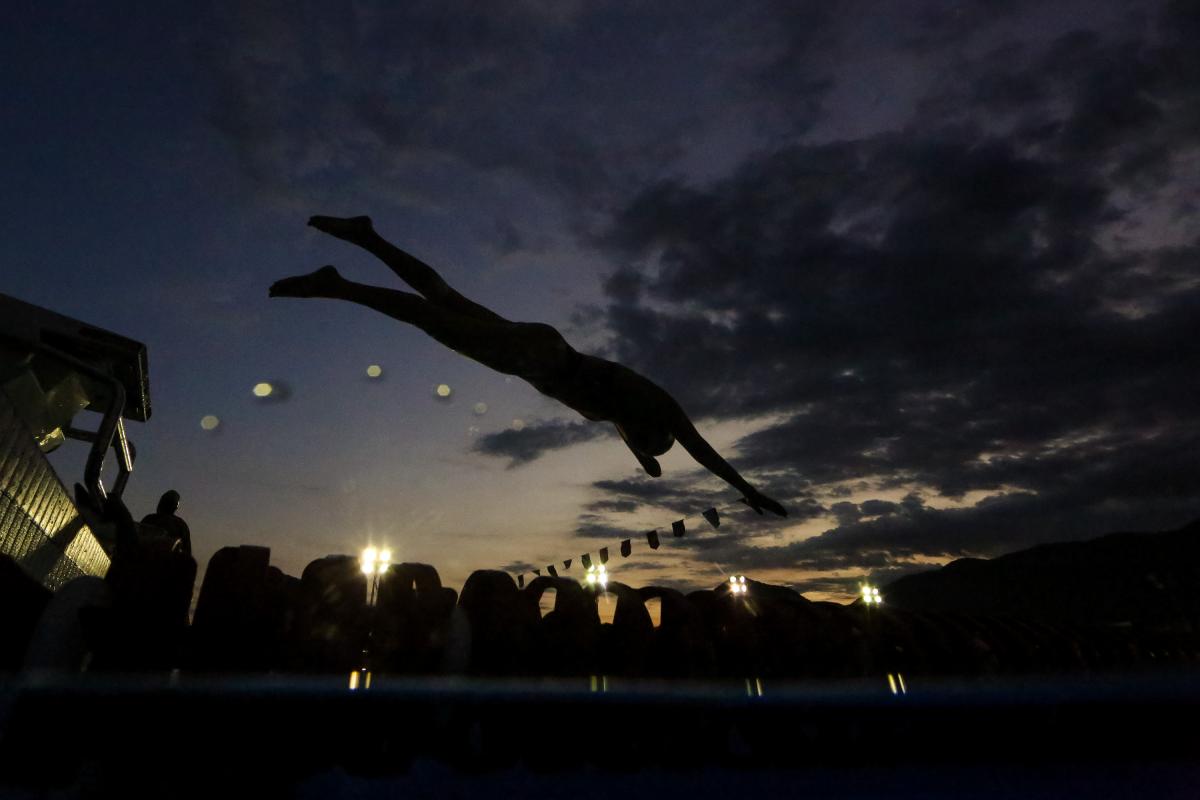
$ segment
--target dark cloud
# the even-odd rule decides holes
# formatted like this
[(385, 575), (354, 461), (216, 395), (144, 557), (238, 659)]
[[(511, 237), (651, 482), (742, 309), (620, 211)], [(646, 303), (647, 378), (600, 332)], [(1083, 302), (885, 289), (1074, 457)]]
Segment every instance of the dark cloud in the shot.
[(830, 511), (837, 520), (839, 524), (849, 524), (857, 521), (862, 517), (863, 513), (857, 504), (850, 502), (843, 501), (835, 503), (830, 507)]
[(637, 506), (653, 506), (663, 509), (668, 513), (695, 514), (712, 505), (712, 493), (706, 492), (702, 474), (663, 478), (651, 478), (643, 475), (633, 478), (602, 480), (593, 483), (593, 488), (609, 498), (633, 503)]
[(579, 516), (575, 531), (575, 535), (582, 538), (607, 540), (614, 543), (626, 538), (630, 538), (635, 534), (630, 532), (629, 528), (614, 524), (601, 515), (590, 513), (584, 513)]
[(552, 420), (528, 424), (519, 430), (514, 428), (487, 434), (479, 438), (473, 447), (474, 451), (482, 454), (509, 458), (509, 469), (532, 461), (549, 451), (611, 435), (611, 431), (604, 426), (586, 422), (570, 422)]
[(862, 515), (869, 516), (879, 516), (896, 513), (903, 507), (899, 504), (887, 501), (877, 500), (868, 500), (859, 505)]
[(629, 513), (635, 511), (639, 508), (639, 504), (633, 500), (605, 499), (590, 503), (586, 508), (590, 511), (596, 511), (622, 513)]
[(756, 129), (797, 131), (813, 120), (828, 82), (813, 72), (806, 47), (825, 27), (824, 4), (783, 2), (739, 4), (671, 1), (649, 5), (550, 3), (481, 4), (465, 2), (429, 4), (366, 2), (337, 10), (312, 1), (288, 5), (240, 4), (217, 16), (218, 35), (197, 40), (195, 48), (212, 83), (212, 122), (233, 147), (245, 175), (257, 186), (294, 197), (362, 181), (405, 179), (393, 192), (443, 203), (448, 189), (447, 175), (456, 168), (522, 179), (573, 198), (588, 197), (597, 209), (675, 164), (731, 124), (748, 123)]
[(870, 520), (844, 524), (811, 538), (777, 547), (737, 548), (731, 544), (726, 558), (735, 559), (740, 569), (786, 569), (821, 572), (855, 570), (868, 571), (875, 582), (882, 582), (910, 572), (931, 568), (928, 559), (946, 560), (961, 557), (992, 556), (1042, 542), (1090, 537), (1114, 530), (1153, 529), (1163, 521), (1177, 519), (1187, 503), (1168, 503), (1153, 511), (1137, 506), (1114, 504), (1116, 508), (1068, 507), (1054, 498), (1025, 493), (992, 497), (974, 506), (951, 509), (932, 509), (919, 498), (910, 498), (896, 513)]
[(949, 47), (959, 46), (997, 21), (1014, 17), (1022, 7), (1032, 5), (1021, 0), (994, 0), (987, 3), (912, 2), (905, 8), (913, 23), (910, 31), (904, 33), (901, 40), (905, 46), (922, 51), (935, 51)]
[[(939, 510), (920, 499), (834, 503), (829, 510), (839, 524), (820, 537), (777, 547), (726, 545), (726, 556), (740, 565), (829, 570), (858, 565), (904, 569), (911, 560), (997, 552), (1037, 541), (1095, 535), (1117, 527), (1168, 528), (1200, 513), (1200, 443), (1189, 428), (1200, 389), (1200, 238), (1180, 222), (1194, 215), (1200, 182), (1194, 135), (1200, 110), (1200, 60), (1183, 31), (1195, 29), (1197, 15), (1188, 4), (1169, 3), (1153, 32), (1134, 26), (1113, 35), (1086, 30), (954, 56), (956, 67), (927, 96), (906, 128), (852, 140), (794, 143), (751, 157), (728, 177), (704, 185), (669, 179), (648, 186), (627, 204), (598, 243), (623, 265), (607, 281), (605, 313), (618, 357), (668, 387), (694, 416), (729, 418), (771, 412), (781, 420), (739, 441), (736, 467), (789, 493), (863, 479), (876, 491), (916, 485), (925, 496), (961, 499), (974, 491), (991, 497), (972, 506)], [(632, 491), (627, 485), (599, 483), (601, 495), (655, 504), (674, 490)], [(922, 48), (935, 49), (952, 22), (933, 20)]]
[[(681, 489), (689, 483), (686, 478), (680, 478), (672, 485), (660, 487), (652, 480), (598, 481), (592, 487), (608, 497), (619, 499), (596, 501), (577, 519), (575, 534), (580, 537), (613, 540), (643, 537), (648, 529), (657, 529), (661, 540), (697, 553), (741, 548), (752, 540), (771, 539), (783, 526), (824, 516), (829, 510), (808, 496), (785, 497), (789, 513), (787, 520), (759, 515), (736, 503), (719, 504), (722, 527), (714, 529), (702, 517), (701, 512), (712, 507), (713, 494)], [(628, 511), (651, 509), (661, 515), (655, 526), (635, 525), (610, 515), (607, 503), (616, 503)], [(682, 539), (673, 537), (672, 522), (684, 519), (687, 531)]]

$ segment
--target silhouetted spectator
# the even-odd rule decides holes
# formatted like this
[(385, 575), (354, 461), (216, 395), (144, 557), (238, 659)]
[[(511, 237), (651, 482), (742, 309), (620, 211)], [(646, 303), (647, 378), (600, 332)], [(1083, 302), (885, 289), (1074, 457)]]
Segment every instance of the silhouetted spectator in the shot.
[(608, 581), (605, 591), (618, 599), (612, 623), (601, 624), (600, 636), (599, 669), (601, 674), (637, 677), (645, 673), (654, 634), (654, 626), (641, 595), (634, 589), (620, 582)]
[(457, 593), (452, 589), (443, 587), (436, 569), (427, 564), (403, 563), (391, 565), (380, 582), (373, 635), (373, 649), (376, 655), (375, 666), (384, 671), (395, 674), (408, 673), (426, 674), (436, 672), (444, 662), (445, 648), (452, 614), (457, 604)]
[(281, 664), (288, 615), (295, 603), (300, 581), (269, 565), (270, 549), (263, 547), (241, 546), (220, 548), (210, 559), (196, 605), (191, 632), (191, 669), (214, 671), (265, 671)]
[(83, 513), (90, 513), (97, 525), (112, 528), (115, 544), (105, 581), (111, 589), (112, 607), (108, 610), (97, 608), (84, 625), (88, 641), (96, 646), (91, 667), (98, 670), (125, 671), (168, 669), (177, 665), (188, 624), (188, 614), (197, 569), (193, 558), (185, 553), (142, 546), (137, 525), (120, 495), (112, 494), (98, 502), (81, 485), (75, 484), (77, 504)]
[(190, 530), (186, 522), (176, 515), (180, 502), (180, 494), (174, 489), (165, 492), (161, 497), (158, 503), (156, 512), (148, 515), (142, 519), (141, 524), (151, 526), (164, 532), (167, 536), (172, 550), (176, 550), (190, 556), (191, 550)]
[(638, 592), (643, 600), (658, 599), (660, 603), (660, 623), (654, 634), (649, 662), (649, 676), (661, 678), (689, 678), (694, 679), (711, 677), (715, 668), (715, 658), (712, 644), (706, 635), (705, 623), (698, 608), (677, 590), (653, 586), (643, 588)]
[(510, 676), (520, 674), (524, 665), (531, 662), (529, 650), (536, 639), (539, 619), (536, 603), (530, 604), (518, 590), (515, 582), (509, 573), (493, 570), (477, 570), (470, 575), (464, 585), (459, 598), (459, 606), (465, 612), (470, 629), (469, 672), (476, 675), (499, 675)]
[(599, 643), (600, 619), (594, 595), (572, 579), (541, 576), (529, 583), (522, 592), (528, 610), (538, 610), (542, 594), (549, 589), (555, 589), (555, 607), (542, 618), (538, 628), (539, 646), (534, 664), (540, 674), (559, 676), (573, 676), (598, 674), (597, 652)]
[(306, 566), (301, 576), (291, 637), (293, 669), (313, 673), (344, 673), (364, 666), (363, 653), (367, 645), (370, 625), (367, 581), (356, 558), (343, 555), (331, 555), (314, 561)]

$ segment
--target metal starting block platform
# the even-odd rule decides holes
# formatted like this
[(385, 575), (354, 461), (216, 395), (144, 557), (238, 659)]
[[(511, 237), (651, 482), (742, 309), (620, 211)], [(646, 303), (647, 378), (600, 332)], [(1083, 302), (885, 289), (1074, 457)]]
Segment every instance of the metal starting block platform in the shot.
[[(44, 455), (71, 438), (91, 443), (83, 483), (92, 497), (101, 501), (109, 494), (120, 495), (133, 468), (134, 452), (126, 437), (123, 420), (147, 421), (151, 412), (146, 347), (139, 342), (0, 293), (0, 553), (14, 559), (25, 572), (53, 591), (80, 575), (105, 576), (110, 558)], [(118, 474), (111, 489), (104, 488), (101, 475), (108, 450), (116, 453)], [(99, 413), (100, 426), (95, 432), (73, 426), (74, 418), (83, 409)]]

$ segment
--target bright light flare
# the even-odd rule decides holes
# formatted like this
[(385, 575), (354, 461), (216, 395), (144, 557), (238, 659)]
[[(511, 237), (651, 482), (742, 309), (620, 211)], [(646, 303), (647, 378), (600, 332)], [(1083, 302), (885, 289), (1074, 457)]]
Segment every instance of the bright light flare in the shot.
[(258, 382), (252, 389), (254, 395), (259, 398), (265, 398), (270, 396), (274, 391), (274, 387), (269, 382)]
[(602, 564), (588, 567), (585, 576), (585, 583), (589, 586), (593, 587), (598, 586), (602, 589), (606, 588), (608, 578), (606, 566)]
[(447, 398), (451, 396), (452, 391), (450, 386), (444, 383), (438, 385), (436, 388), (436, 395), (440, 398)]
[(376, 364), (371, 364), (366, 369), (366, 375), (371, 378), (379, 378), (382, 374), (382, 368)]
[(862, 584), (860, 588), (862, 600), (868, 606), (882, 604), (882, 598), (879, 589), (868, 584)]
[(367, 547), (362, 551), (360, 562), (362, 572), (366, 575), (383, 574), (390, 567), (392, 554), (390, 549), (386, 549), (378, 550), (373, 547)]
[(747, 593), (749, 588), (746, 584), (745, 576), (731, 576), (729, 580), (729, 589), (731, 594), (739, 595), (743, 595)]

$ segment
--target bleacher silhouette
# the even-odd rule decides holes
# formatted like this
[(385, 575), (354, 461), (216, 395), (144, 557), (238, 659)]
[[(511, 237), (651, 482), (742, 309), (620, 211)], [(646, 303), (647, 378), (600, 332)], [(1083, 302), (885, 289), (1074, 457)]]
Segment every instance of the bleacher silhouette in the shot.
[[(789, 588), (748, 580), (748, 594), (732, 594), (726, 585), (685, 594), (662, 587), (635, 588), (611, 581), (605, 590), (616, 606), (611, 622), (602, 622), (596, 603), (602, 592), (564, 577), (539, 576), (520, 589), (507, 573), (480, 570), (469, 577), (460, 595), (442, 584), (434, 566), (395, 563), (381, 576), (376, 604), (369, 605), (367, 580), (352, 556), (329, 556), (310, 563), (298, 580), (270, 565), (267, 547), (223, 547), (210, 560), (190, 626), (185, 618), (196, 566), (187, 555), (151, 550), (115, 563), (105, 592), (80, 595), (94, 607), (77, 608), (90, 654), (77, 667), (115, 672), (179, 670), (205, 674), (341, 674), (366, 668), (376, 676), (564, 677), (598, 675), (620, 678), (778, 680), (844, 679), (886, 675), (975, 676), (1083, 673), (1147, 668), (1195, 661), (1200, 651), (1193, 632), (1152, 628), (1085, 626), (1028, 619), (810, 601)], [(37, 616), (50, 607), (50, 594), (5, 561), (7, 619), (5, 669), (15, 670), (38, 627)], [(543, 615), (538, 608), (546, 591), (554, 590), (554, 608)], [(645, 603), (657, 600), (660, 620), (655, 625)]]

